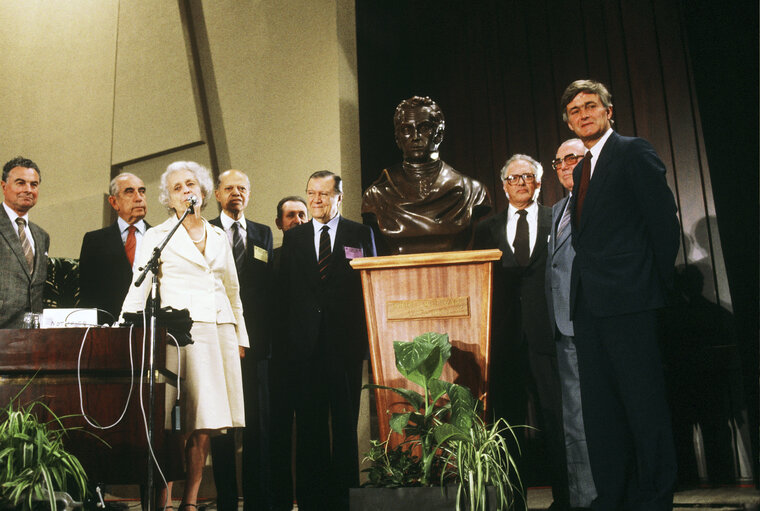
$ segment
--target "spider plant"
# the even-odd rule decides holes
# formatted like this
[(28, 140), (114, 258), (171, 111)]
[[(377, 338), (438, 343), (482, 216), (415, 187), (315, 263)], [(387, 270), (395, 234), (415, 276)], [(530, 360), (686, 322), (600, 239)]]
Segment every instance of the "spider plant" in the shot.
[[(81, 498), (85, 496), (87, 477), (83, 468), (77, 458), (66, 451), (63, 445), (63, 437), (67, 430), (60, 421), (66, 417), (58, 417), (43, 402), (35, 401), (25, 405), (15, 406), (14, 401), (18, 400), (18, 394), (7, 406), (0, 411), (0, 507), (10, 507), (27, 511), (31, 511), (34, 501), (47, 501), (52, 509), (56, 509), (55, 498), (55, 491), (68, 491), (70, 486), (79, 491)], [(48, 414), (53, 418), (48, 422), (39, 422), (35, 411)]]
[(459, 432), (455, 433), (444, 442), (442, 448), (446, 455), (444, 478), (448, 472), (455, 474), (458, 482), (457, 501), (457, 511), (461, 509), (462, 502), (466, 503), (466, 509), (473, 511), (485, 511), (488, 507), (487, 487), (493, 487), (498, 509), (511, 509), (516, 495), (521, 493), (521, 483), (514, 459), (508, 446), (507, 439), (511, 436), (513, 443), (517, 446), (517, 439), (512, 428), (501, 418), (488, 427), (481, 418), (477, 417), (472, 426), (466, 434)]

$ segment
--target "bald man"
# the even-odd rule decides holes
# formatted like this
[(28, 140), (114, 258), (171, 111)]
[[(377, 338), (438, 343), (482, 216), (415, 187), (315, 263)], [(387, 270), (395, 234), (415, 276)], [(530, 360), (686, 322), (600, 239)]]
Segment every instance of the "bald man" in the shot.
[[(242, 483), (244, 510), (249, 511), (261, 506), (268, 498), (268, 473), (262, 460), (267, 456), (265, 450), (268, 444), (268, 364), (267, 359), (270, 347), (270, 326), (272, 294), (272, 261), (273, 239), (271, 230), (268, 226), (247, 220), (243, 213), (249, 202), (251, 190), (250, 181), (245, 173), (234, 169), (223, 172), (218, 178), (215, 196), (222, 210), (221, 215), (209, 222), (222, 228), (227, 234), (235, 259), (240, 285), (240, 294), (251, 345), (250, 353), (241, 352), (246, 422), (243, 434)], [(214, 472), (217, 489), (217, 507), (219, 511), (238, 511), (238, 499), (234, 458), (234, 437), (230, 433), (212, 438), (211, 447)]]

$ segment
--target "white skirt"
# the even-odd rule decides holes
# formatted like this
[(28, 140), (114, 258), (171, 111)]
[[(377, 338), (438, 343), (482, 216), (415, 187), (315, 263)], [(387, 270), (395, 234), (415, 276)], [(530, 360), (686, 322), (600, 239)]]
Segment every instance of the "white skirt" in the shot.
[[(195, 322), (192, 327), (191, 332), (194, 344), (180, 348), (181, 366), (181, 381), (180, 385), (181, 427), (183, 432), (190, 432), (200, 429), (220, 429), (245, 426), (245, 421), (241, 366), (237, 337), (234, 324), (218, 324)], [(171, 340), (167, 345), (166, 368), (175, 373), (177, 366), (177, 348)], [(176, 400), (176, 389), (167, 386), (167, 425), (170, 424), (172, 408)]]

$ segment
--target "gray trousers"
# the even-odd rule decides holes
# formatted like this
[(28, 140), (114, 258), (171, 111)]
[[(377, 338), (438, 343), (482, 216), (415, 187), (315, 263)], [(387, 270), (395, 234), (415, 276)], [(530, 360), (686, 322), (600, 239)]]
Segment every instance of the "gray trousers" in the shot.
[(570, 506), (575, 507), (590, 507), (591, 502), (596, 498), (597, 494), (591, 471), (583, 418), (578, 365), (576, 348), (572, 337), (559, 334), (556, 345), (558, 366), (561, 386), (562, 398), (563, 423), (567, 462)]

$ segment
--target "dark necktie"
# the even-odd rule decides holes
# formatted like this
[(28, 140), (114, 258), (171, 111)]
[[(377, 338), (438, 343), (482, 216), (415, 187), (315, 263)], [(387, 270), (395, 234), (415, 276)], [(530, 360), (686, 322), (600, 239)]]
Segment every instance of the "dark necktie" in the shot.
[(591, 162), (592, 156), (590, 151), (587, 151), (582, 162), (582, 172), (581, 179), (578, 190), (578, 194), (575, 205), (575, 209), (574, 222), (576, 226), (579, 224), (581, 217), (583, 204), (585, 200), (586, 193), (588, 188), (591, 176)]
[(519, 266), (527, 266), (530, 258), (530, 243), (529, 226), (527, 220), (527, 211), (523, 210), (518, 210), (517, 213), (519, 216), (517, 223), (515, 236), (513, 245), (515, 258)]
[(232, 225), (233, 254), (235, 261), (236, 268), (239, 273), (242, 269), (244, 263), (245, 253), (245, 246), (240, 231), (240, 226), (238, 222), (234, 222)]
[(125, 243), (125, 249), (126, 255), (131, 267), (133, 265), (134, 261), (136, 246), (136, 233), (135, 235), (136, 228), (133, 224), (128, 227), (128, 234)]
[(34, 256), (30, 241), (28, 239), (25, 232), (26, 220), (17, 216), (16, 221), (18, 228), (18, 233), (20, 242), (30, 271), (33, 271), (34, 267)]
[(322, 280), (326, 279), (331, 255), (331, 249), (329, 232), (329, 227), (326, 225), (321, 228), (319, 248), (319, 267), (320, 277)]

